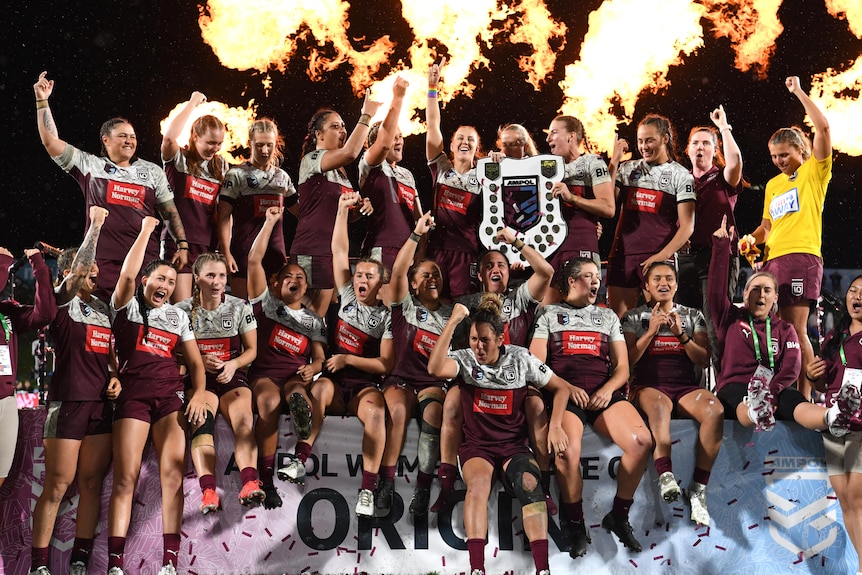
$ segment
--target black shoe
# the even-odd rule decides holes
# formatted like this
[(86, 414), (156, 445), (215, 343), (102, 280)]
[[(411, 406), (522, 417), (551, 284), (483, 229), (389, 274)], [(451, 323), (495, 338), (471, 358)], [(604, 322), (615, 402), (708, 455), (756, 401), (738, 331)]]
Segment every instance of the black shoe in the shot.
[(642, 552), (642, 545), (634, 538), (633, 530), (627, 518), (618, 518), (609, 512), (603, 519), (601, 525), (609, 532), (616, 534), (620, 541), (626, 547), (635, 552)]
[(274, 484), (270, 483), (262, 486), (265, 496), (263, 503), (264, 509), (273, 509), (281, 507), (283, 503), (281, 498)]
[(586, 555), (591, 539), (587, 530), (584, 522), (567, 522), (567, 530), (570, 541), (569, 555), (573, 559)]
[(394, 497), (394, 481), (380, 478), (374, 493), (374, 517), (382, 518), (390, 515)]
[(428, 514), (430, 499), (430, 488), (421, 488), (417, 487), (414, 491), (414, 494), (409, 507), (409, 513), (415, 517), (425, 516)]

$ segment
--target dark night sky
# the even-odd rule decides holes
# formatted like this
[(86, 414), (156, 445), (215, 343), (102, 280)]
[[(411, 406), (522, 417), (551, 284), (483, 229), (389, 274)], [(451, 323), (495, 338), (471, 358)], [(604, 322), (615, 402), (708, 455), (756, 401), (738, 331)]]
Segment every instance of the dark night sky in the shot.
[[(360, 101), (351, 94), (346, 71), (336, 70), (322, 82), (310, 82), (302, 59), (293, 59), (285, 73), (273, 72), (271, 93), (266, 97), (258, 73), (225, 69), (199, 35), (197, 3), (172, 0), (84, 1), (21, 0), (4, 9), (4, 48), (0, 57), (7, 159), (6, 194), (0, 211), (1, 243), (17, 252), (39, 239), (61, 247), (78, 243), (83, 233), (84, 203), (75, 181), (53, 164), (41, 145), (35, 127), (32, 85), (42, 69), (56, 82), (51, 105), (62, 139), (95, 154), (99, 152), (98, 128), (105, 119), (117, 115), (127, 116), (137, 129), (139, 156), (157, 162), (160, 140), (158, 122), (178, 103), (186, 100), (193, 89), (201, 90), (211, 99), (243, 107), (252, 96), (260, 105), (257, 114), (275, 117), (287, 141), (285, 168), (295, 180), (306, 121), (318, 107), (331, 106), (340, 111), (350, 127), (359, 115)], [(744, 155), (746, 179), (759, 186), (777, 172), (769, 160), (766, 142), (775, 128), (802, 122), (802, 108), (783, 86), (785, 75), (797, 74), (807, 90), (812, 75), (828, 68), (844, 66), (862, 52), (862, 42), (849, 33), (846, 22), (832, 19), (821, 0), (785, 0), (779, 14), (784, 27), (766, 81), (733, 69), (733, 54), (727, 40), (715, 40), (708, 31), (704, 35), (705, 46), (668, 74), (672, 85), (662, 94), (641, 97), (634, 118), (654, 111), (671, 117), (683, 138), (692, 125), (708, 122), (708, 113), (720, 103), (724, 104)], [(514, 120), (525, 124), (546, 152), (542, 133), (563, 101), (557, 83), (563, 78), (565, 65), (576, 60), (589, 14), (601, 1), (547, 0), (552, 15), (568, 25), (567, 45), (558, 59), (554, 75), (541, 91), (533, 91), (514, 61), (522, 46), (499, 45), (485, 51), (494, 68), (477, 72), (470, 78), (478, 87), (474, 101), (456, 97), (443, 111), (444, 138), (460, 123), (475, 124), (487, 146), (493, 142), (497, 125)], [(824, 255), (827, 267), (862, 267), (859, 250), (845, 244), (862, 219), (862, 206), (856, 191), (862, 160), (838, 154), (825, 210)], [(350, 36), (375, 38), (388, 33), (397, 43), (395, 58), (404, 57), (413, 37), (393, 0), (354, 0), (350, 15)], [(408, 138), (403, 164), (415, 172), (423, 195), (428, 193), (430, 180), (424, 161), (424, 138)], [(737, 206), (737, 218), (743, 231), (751, 231), (761, 219), (762, 191), (747, 191)], [(637, 46), (625, 45), (626, 30), (620, 30), (620, 54), (608, 54), (608, 66)], [(623, 128), (622, 135), (632, 140), (635, 128)]]

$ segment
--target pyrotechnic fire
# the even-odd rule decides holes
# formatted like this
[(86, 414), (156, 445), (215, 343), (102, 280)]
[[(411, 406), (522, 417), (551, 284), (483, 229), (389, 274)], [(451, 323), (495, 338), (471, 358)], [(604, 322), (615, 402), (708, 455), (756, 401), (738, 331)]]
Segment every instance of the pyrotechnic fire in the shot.
[[(811, 98), (821, 106), (829, 120), (833, 147), (849, 155), (856, 156), (862, 155), (862, 138), (859, 134), (858, 127), (862, 122), (862, 54), (850, 67), (842, 71), (830, 68), (812, 78)], [(827, 0), (826, 4), (829, 11), (834, 17), (847, 19), (850, 31), (862, 40), (862, 5), (856, 0)]]
[(566, 77), (560, 84), (565, 94), (561, 112), (577, 116), (588, 128), (588, 135), (595, 149), (609, 151), (612, 146), (619, 115), (630, 122), (638, 97), (646, 88), (656, 92), (668, 85), (666, 74), (670, 66), (682, 63), (682, 56), (690, 54), (702, 45), (702, 28), (699, 22), (705, 11), (703, 7), (688, 0), (667, 0), (660, 2), (644, 2), (640, 0), (608, 0), (589, 16), (589, 32), (582, 43), (579, 62), (566, 66)]
[(727, 37), (736, 53), (735, 67), (744, 72), (754, 70), (760, 79), (764, 79), (769, 66), (769, 61), (775, 50), (775, 41), (784, 29), (778, 18), (778, 10), (784, 0), (697, 0), (707, 8), (706, 17), (713, 23), (715, 37)]
[[(231, 107), (216, 101), (207, 101), (197, 106), (181, 131), (177, 141), (180, 146), (187, 146), (191, 125), (198, 117), (209, 114), (217, 117), (226, 125), (225, 138), (221, 154), (231, 163), (238, 162), (228, 153), (248, 146), (248, 126), (255, 120), (256, 112), (256, 106), (253, 100), (250, 100), (247, 108)], [(160, 130), (163, 135), (166, 128), (186, 104), (185, 102), (176, 105), (166, 118), (160, 122)]]
[(379, 38), (363, 51), (355, 50), (347, 35), (349, 3), (341, 0), (318, 0), (311, 2), (300, 0), (209, 0), (199, 19), (203, 40), (210, 45), (224, 66), (241, 70), (255, 69), (263, 73), (273, 67), (283, 72), (295, 53), (300, 39), (308, 42), (308, 75), (317, 81), (324, 72), (332, 71), (346, 62), (352, 65), (351, 83), (355, 93), (359, 94), (368, 86), (381, 64), (387, 62), (394, 46), (387, 35)]

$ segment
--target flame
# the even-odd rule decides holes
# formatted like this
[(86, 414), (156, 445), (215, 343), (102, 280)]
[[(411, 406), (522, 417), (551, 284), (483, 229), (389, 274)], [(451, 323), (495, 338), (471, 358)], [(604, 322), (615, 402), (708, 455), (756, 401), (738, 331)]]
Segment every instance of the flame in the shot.
[[(231, 107), (216, 101), (206, 101), (194, 108), (190, 117), (180, 132), (177, 142), (181, 147), (185, 147), (189, 140), (191, 126), (195, 120), (201, 116), (209, 114), (218, 117), (225, 125), (225, 138), (221, 153), (229, 163), (238, 163), (230, 153), (248, 147), (248, 127), (256, 118), (256, 107), (253, 100), (250, 100), (247, 108)], [(176, 105), (167, 116), (160, 123), (161, 134), (165, 133), (166, 128), (180, 112), (187, 102)]]
[(380, 37), (364, 50), (356, 50), (347, 36), (349, 3), (342, 0), (316, 0), (312, 2), (301, 0), (209, 0), (199, 17), (199, 23), (204, 41), (209, 44), (223, 65), (238, 70), (255, 70), (264, 73), (272, 67), (284, 72), (288, 63), (295, 54), (300, 41), (307, 42), (308, 75), (314, 80), (321, 80), (324, 73), (329, 72), (346, 63), (352, 65), (351, 84), (355, 93), (361, 94), (381, 65), (387, 61), (394, 48), (388, 36)]
[[(862, 122), (862, 66), (862, 56), (859, 56), (850, 67), (842, 71), (830, 68), (812, 78), (811, 99), (820, 106), (829, 120), (832, 143), (834, 148), (852, 156), (862, 156), (862, 138), (859, 134), (858, 127)], [(826, 4), (829, 11), (834, 17), (847, 19), (849, 30), (862, 40), (862, 5), (856, 0), (827, 0)], [(806, 122), (811, 124), (807, 117)]]
[(736, 53), (735, 67), (744, 72), (754, 70), (760, 79), (764, 79), (769, 66), (769, 61), (775, 50), (775, 41), (784, 29), (778, 18), (778, 12), (783, 0), (697, 0), (707, 8), (705, 16), (713, 23), (715, 37), (728, 37)]
[[(560, 84), (565, 94), (561, 113), (577, 116), (589, 129), (589, 137), (595, 151), (611, 149), (618, 120), (613, 109), (618, 108), (625, 119), (631, 121), (638, 96), (647, 88), (655, 92), (669, 85), (666, 75), (670, 66), (682, 63), (682, 56), (690, 54), (703, 45), (700, 21), (705, 8), (688, 0), (667, 0), (660, 2), (644, 2), (640, 0), (608, 0), (589, 16), (589, 30), (582, 43), (579, 61), (566, 66), (566, 77)], [(623, 50), (633, 45), (635, 50)]]
[[(537, 91), (554, 71), (557, 51), (561, 51), (565, 46), (565, 36), (567, 29), (564, 23), (553, 20), (543, 0), (522, 0), (521, 5), (514, 8), (514, 12), (508, 20), (506, 28), (510, 33), (508, 41), (512, 43), (523, 43), (532, 48), (533, 52), (529, 55), (523, 55), (519, 57), (519, 68), (527, 74), (529, 82)], [(557, 45), (552, 47), (552, 43)]]

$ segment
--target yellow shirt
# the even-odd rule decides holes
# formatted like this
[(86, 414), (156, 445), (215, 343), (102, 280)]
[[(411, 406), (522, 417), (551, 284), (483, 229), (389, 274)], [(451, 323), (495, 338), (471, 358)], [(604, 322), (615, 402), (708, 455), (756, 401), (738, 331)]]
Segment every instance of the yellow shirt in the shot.
[(806, 253), (821, 257), (822, 224), (822, 215), (828, 183), (831, 179), (832, 158), (830, 154), (826, 159), (819, 161), (812, 156), (802, 164), (793, 176), (788, 176), (782, 173), (774, 177), (767, 183), (765, 192), (763, 218), (771, 222), (771, 229), (766, 242), (765, 261), (793, 253)]

